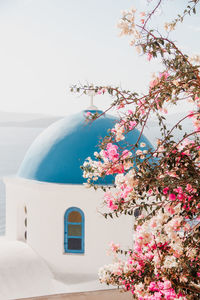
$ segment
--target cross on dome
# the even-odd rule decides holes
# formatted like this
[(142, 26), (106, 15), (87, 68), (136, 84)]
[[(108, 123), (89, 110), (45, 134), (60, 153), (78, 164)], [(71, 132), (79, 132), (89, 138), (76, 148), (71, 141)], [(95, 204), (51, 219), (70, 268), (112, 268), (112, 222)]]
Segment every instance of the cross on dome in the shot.
[(90, 95), (90, 106), (86, 109), (89, 110), (98, 110), (98, 108), (94, 105), (93, 100), (94, 102), (95, 91), (91, 90), (92, 91), (88, 91), (87, 95), (88, 94), (89, 97)]

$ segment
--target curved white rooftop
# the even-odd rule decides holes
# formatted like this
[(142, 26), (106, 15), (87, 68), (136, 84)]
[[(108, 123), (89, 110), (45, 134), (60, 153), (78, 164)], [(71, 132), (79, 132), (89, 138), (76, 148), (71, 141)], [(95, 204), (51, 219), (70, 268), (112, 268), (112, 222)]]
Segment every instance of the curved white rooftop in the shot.
[(29, 246), (22, 242), (16, 241), (11, 241), (1, 237), (0, 242), (0, 299), (14, 299), (33, 296), (44, 295), (48, 290), (50, 294), (54, 292), (52, 283), (53, 275), (45, 263)]
[(23, 242), (9, 240), (2, 236), (0, 239), (0, 300), (14, 300), (23, 298), (36, 297), (48, 295), (75, 293), (79, 292), (105, 290), (103, 289), (108, 289), (108, 287), (99, 283), (97, 276), (85, 276), (85, 278), (79, 276), (75, 277), (69, 275), (67, 269), (65, 274), (53, 274), (43, 259), (32, 250), (30, 246)]

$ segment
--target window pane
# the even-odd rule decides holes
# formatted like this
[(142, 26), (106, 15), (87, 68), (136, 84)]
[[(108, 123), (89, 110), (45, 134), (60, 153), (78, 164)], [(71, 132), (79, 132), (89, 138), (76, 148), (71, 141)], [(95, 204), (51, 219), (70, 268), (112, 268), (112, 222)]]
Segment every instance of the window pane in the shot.
[(80, 225), (76, 225), (68, 224), (68, 235), (71, 236), (81, 236), (81, 231), (82, 227), (81, 229), (82, 226)]
[(81, 214), (77, 211), (73, 211), (69, 213), (68, 218), (68, 222), (73, 222), (80, 223), (82, 221)]
[(82, 249), (81, 245), (82, 239), (78, 238), (68, 238), (68, 250), (80, 250)]

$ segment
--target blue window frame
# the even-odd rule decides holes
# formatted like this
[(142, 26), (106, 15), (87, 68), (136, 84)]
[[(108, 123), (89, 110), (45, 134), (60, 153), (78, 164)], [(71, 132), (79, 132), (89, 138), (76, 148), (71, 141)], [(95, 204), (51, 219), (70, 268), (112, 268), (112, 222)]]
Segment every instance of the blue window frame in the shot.
[(84, 214), (82, 210), (76, 207), (72, 207), (68, 209), (67, 209), (64, 216), (64, 247), (65, 253), (84, 253)]

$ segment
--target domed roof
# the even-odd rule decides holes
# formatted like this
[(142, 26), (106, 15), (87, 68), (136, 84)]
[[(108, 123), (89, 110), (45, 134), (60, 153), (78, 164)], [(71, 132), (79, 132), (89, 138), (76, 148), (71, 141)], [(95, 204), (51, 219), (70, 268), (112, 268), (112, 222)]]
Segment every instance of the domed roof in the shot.
[[(23, 178), (45, 182), (68, 184), (81, 184), (86, 181), (82, 176), (82, 171), (80, 167), (84, 162), (87, 157), (94, 158), (94, 152), (99, 151), (98, 146), (99, 138), (102, 138), (107, 135), (107, 130), (112, 128), (118, 119), (108, 114), (102, 116), (90, 124), (85, 122), (85, 111), (69, 117), (66, 117), (56, 122), (43, 131), (35, 140), (27, 152), (18, 172), (18, 176)], [(125, 141), (132, 144), (136, 142), (139, 135), (139, 131), (135, 129), (126, 135)], [(113, 178), (112, 176), (107, 176), (104, 180), (97, 183), (106, 184), (112, 184)], [(142, 135), (141, 141), (152, 147), (149, 141)]]

